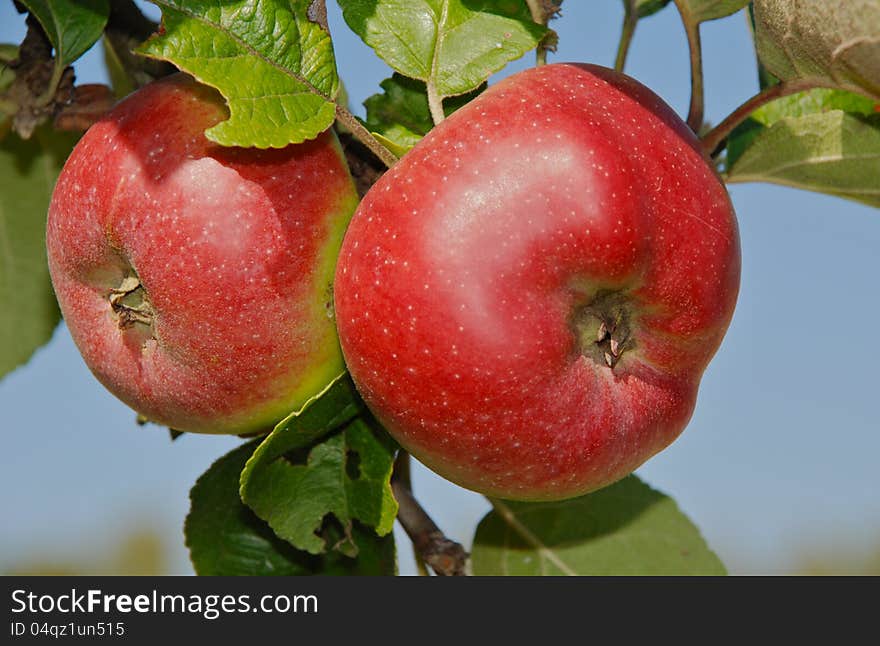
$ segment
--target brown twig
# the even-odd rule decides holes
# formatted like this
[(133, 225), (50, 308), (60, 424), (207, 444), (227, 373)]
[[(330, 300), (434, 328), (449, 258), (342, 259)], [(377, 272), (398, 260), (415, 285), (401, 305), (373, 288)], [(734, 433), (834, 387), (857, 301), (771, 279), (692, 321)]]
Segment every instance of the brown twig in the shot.
[(429, 565), (438, 576), (465, 576), (468, 556), (462, 545), (446, 537), (414, 497), (411, 490), (400, 476), (392, 478), (392, 489), (399, 506), (397, 519), (411, 540), (419, 558)]
[(13, 114), (12, 127), (23, 139), (29, 138), (38, 125), (53, 117), (60, 107), (70, 102), (73, 96), (74, 73), (71, 67), (65, 68), (60, 74), (52, 57), (52, 46), (38, 22), (33, 16), (28, 16), (27, 21), (28, 31), (19, 49), (17, 59), (8, 63), (8, 68), (15, 73), (15, 79), (0, 97), (4, 104), (4, 113)]
[(329, 26), (326, 5), (326, 0), (313, 0), (307, 9), (307, 15), (309, 20), (319, 25), (325, 31), (329, 33)]
[[(402, 485), (409, 489), (412, 493), (411, 470), (411, 458), (408, 452), (401, 449), (398, 454), (395, 460), (393, 471), (394, 477), (400, 481)], [(427, 565), (413, 543), (413, 548), (414, 558), (417, 570), (420, 576), (429, 576)]]
[(111, 89), (103, 84), (86, 84), (73, 87), (73, 99), (56, 112), (53, 123), (55, 130), (83, 132), (96, 122), (113, 107), (116, 99)]
[(136, 56), (131, 50), (155, 31), (157, 25), (145, 17), (131, 0), (118, 0), (112, 3), (105, 34), (105, 45), (109, 56), (115, 57), (119, 71), (114, 78), (114, 84), (122, 83), (116, 96), (107, 86), (95, 84), (74, 86), (75, 74), (72, 66), (61, 68), (52, 55), (52, 47), (42, 28), (32, 15), (27, 18), (28, 32), (18, 51), (17, 59), (7, 63), (15, 73), (15, 80), (0, 98), (0, 107), (8, 114), (14, 115), (13, 127), (21, 137), (28, 138), (39, 124), (51, 120), (56, 130), (85, 131), (111, 108), (117, 98), (158, 77), (175, 71), (173, 65)]

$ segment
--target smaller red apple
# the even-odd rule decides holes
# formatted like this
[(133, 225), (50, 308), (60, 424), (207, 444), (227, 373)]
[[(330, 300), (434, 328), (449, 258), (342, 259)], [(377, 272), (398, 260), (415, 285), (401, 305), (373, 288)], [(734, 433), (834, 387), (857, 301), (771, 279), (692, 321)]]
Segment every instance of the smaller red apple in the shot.
[(68, 159), (56, 185), (49, 210), (47, 244), (52, 281), (66, 324), (88, 367), (109, 390), (149, 420), (184, 431), (212, 433), (249, 433), (264, 430), (307, 400), (344, 369), (332, 318), (331, 283), (341, 237), (358, 198), (337, 140), (329, 131), (306, 143), (268, 150), (220, 147), (206, 139), (203, 131), (227, 117), (222, 97), (182, 74), (149, 85), (128, 97), (87, 132)]

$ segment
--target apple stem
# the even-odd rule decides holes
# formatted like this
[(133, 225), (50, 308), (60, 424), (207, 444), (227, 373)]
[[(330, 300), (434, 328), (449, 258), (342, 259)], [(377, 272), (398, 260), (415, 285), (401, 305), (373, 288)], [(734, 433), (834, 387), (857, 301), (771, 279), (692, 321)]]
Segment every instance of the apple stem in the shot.
[(397, 519), (411, 540), (417, 555), (417, 562), (427, 563), (438, 576), (465, 576), (468, 556), (462, 545), (446, 537), (414, 497), (410, 488), (405, 482), (407, 475), (402, 476), (396, 468), (391, 483), (393, 493), (399, 506)]
[(778, 83), (764, 89), (744, 102), (720, 123), (709, 131), (701, 138), (703, 150), (707, 156), (713, 156), (718, 154), (733, 130), (750, 116), (753, 111), (772, 101), (793, 94), (817, 88), (821, 85), (812, 80), (806, 79)]
[(389, 168), (393, 166), (399, 159), (376, 139), (351, 113), (344, 107), (337, 103), (336, 106), (336, 117), (345, 127), (349, 129), (354, 137), (362, 143), (384, 163)]
[(681, 16), (688, 42), (691, 72), (691, 97), (687, 122), (688, 126), (697, 134), (702, 127), (704, 112), (704, 100), (703, 73), (700, 30), (700, 24), (691, 18), (686, 0), (673, 0)]
[(634, 34), (638, 20), (638, 14), (635, 8), (635, 0), (625, 0), (624, 4), (625, 10), (621, 34), (614, 66), (615, 70), (619, 72), (623, 72), (625, 65), (627, 56)]

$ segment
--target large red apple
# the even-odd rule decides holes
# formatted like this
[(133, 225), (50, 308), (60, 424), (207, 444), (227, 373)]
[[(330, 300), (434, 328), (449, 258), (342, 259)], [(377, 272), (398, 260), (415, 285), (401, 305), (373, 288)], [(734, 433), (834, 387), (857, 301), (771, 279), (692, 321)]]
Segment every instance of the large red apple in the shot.
[(109, 390), (148, 419), (186, 432), (247, 433), (263, 430), (308, 399), (343, 369), (332, 313), (331, 283), (341, 236), (357, 203), (356, 192), (336, 138), (329, 131), (310, 142), (272, 150), (227, 148), (211, 143), (202, 133), (227, 116), (221, 96), (179, 74), (150, 85), (130, 96), (87, 132), (69, 158), (56, 185), (49, 212), (47, 242), (51, 277), (68, 329), (90, 369)]
[(688, 128), (660, 98), (629, 77), (592, 65), (556, 64), (525, 71), (500, 82), (438, 126), (371, 189), (354, 216), (343, 243), (334, 288), (338, 328), (346, 363), (367, 404), (403, 447), (436, 472), (465, 487), (498, 497), (538, 500), (562, 499), (592, 491), (627, 475), (679, 435), (692, 414), (700, 378), (729, 325), (738, 291), (740, 259), (737, 225), (728, 195)]

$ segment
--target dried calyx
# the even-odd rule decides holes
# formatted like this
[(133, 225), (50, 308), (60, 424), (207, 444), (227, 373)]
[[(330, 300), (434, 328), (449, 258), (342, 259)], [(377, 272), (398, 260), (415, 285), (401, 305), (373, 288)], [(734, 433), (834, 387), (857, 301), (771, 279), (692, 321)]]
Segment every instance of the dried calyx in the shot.
[(115, 315), (120, 329), (124, 330), (140, 324), (152, 329), (154, 317), (154, 311), (140, 280), (136, 274), (128, 274), (122, 281), (119, 286), (111, 290), (108, 298), (111, 308)]
[(607, 292), (598, 294), (586, 304), (576, 308), (572, 320), (571, 326), (579, 342), (579, 350), (581, 354), (592, 359), (598, 363), (612, 369), (616, 366), (626, 351), (631, 349), (634, 345), (631, 326), (631, 316), (627, 298), (619, 293), (613, 292)]

